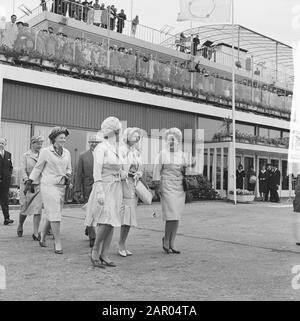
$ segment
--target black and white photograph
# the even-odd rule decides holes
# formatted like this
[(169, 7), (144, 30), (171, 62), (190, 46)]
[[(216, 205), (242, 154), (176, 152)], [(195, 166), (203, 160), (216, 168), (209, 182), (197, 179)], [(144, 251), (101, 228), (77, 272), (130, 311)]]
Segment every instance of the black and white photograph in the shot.
[(300, 0), (90, 0), (0, 0), (0, 301), (69, 301), (98, 302), (99, 307), (86, 308), (87, 313), (94, 311), (94, 317), (121, 317), (133, 319), (140, 317), (201, 317), (201, 310), (197, 303), (211, 301), (300, 301)]

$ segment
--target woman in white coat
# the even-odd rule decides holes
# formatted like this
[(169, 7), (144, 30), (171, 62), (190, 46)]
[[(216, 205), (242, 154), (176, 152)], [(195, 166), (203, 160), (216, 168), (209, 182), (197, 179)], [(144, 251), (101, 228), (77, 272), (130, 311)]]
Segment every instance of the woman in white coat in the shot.
[(68, 129), (60, 127), (55, 127), (49, 136), (51, 143), (51, 145), (41, 150), (41, 152), (37, 163), (29, 176), (24, 193), (26, 195), (27, 191), (31, 188), (33, 182), (40, 179), (41, 183), (41, 192), (44, 209), (41, 227), (41, 239), (39, 243), (41, 247), (46, 247), (45, 239), (50, 223), (55, 242), (54, 249), (55, 254), (63, 254), (60, 233), (60, 225), (62, 217), (62, 212), (64, 201), (66, 186), (70, 184), (72, 170), (71, 165), (71, 157), (69, 151), (63, 147), (69, 134)]
[(182, 213), (184, 209), (186, 196), (183, 187), (183, 174), (187, 166), (187, 162), (184, 153), (180, 148), (180, 144), (182, 140), (182, 132), (177, 128), (168, 129), (165, 134), (166, 143), (167, 147), (159, 153), (157, 160), (154, 167), (153, 178), (157, 191), (161, 198), (162, 212), (163, 219), (165, 222), (165, 234), (162, 240), (162, 244), (164, 251), (168, 254), (172, 253), (176, 254), (180, 254), (175, 245), (175, 240)]
[(139, 128), (128, 128), (124, 131), (123, 138), (123, 144), (120, 149), (122, 157), (124, 161), (124, 169), (129, 177), (126, 180), (122, 182), (123, 188), (123, 205), (121, 218), (122, 224), (120, 233), (119, 248), (119, 253), (121, 257), (131, 256), (132, 252), (127, 249), (126, 245), (126, 241), (131, 227), (137, 227), (137, 223), (136, 214), (137, 204), (138, 200), (135, 191), (135, 185), (138, 180), (142, 177), (142, 161), (141, 154), (137, 147), (138, 141), (139, 143), (141, 137), (141, 133)]
[(121, 212), (123, 196), (121, 180), (126, 178), (126, 174), (123, 170), (123, 163), (119, 148), (119, 139), (121, 128), (121, 123), (116, 117), (109, 117), (102, 122), (101, 129), (104, 139), (102, 143), (97, 146), (94, 152), (94, 183), (92, 191), (90, 195), (89, 200), (85, 207), (87, 211), (85, 225), (97, 227), (96, 238), (91, 255), (91, 260), (94, 267), (101, 268), (105, 265), (109, 267), (113, 267), (117, 266), (108, 258), (108, 252), (115, 227), (121, 227)]

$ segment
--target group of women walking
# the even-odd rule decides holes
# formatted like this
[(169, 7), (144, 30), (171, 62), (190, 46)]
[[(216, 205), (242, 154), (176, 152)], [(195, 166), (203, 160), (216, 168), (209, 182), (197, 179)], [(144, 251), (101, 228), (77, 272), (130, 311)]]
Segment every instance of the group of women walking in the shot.
[[(86, 214), (85, 225), (96, 228), (96, 238), (91, 251), (91, 261), (93, 266), (101, 268), (117, 266), (108, 258), (110, 246), (115, 228), (120, 226), (119, 255), (123, 257), (133, 255), (126, 247), (126, 241), (131, 227), (137, 227), (137, 208), (136, 183), (142, 178), (143, 172), (142, 159), (138, 144), (141, 138), (141, 130), (137, 128), (126, 128), (121, 137), (122, 129), (121, 122), (115, 117), (107, 117), (100, 126), (104, 139), (93, 151), (94, 165), (93, 169), (94, 183), (88, 202), (84, 207)], [(43, 141), (41, 137), (31, 137), (31, 150), (24, 154), (22, 163), (23, 181), (22, 186), (23, 196), (21, 202), (20, 222), (17, 231), (19, 236), (23, 236), (23, 224), (27, 215), (34, 215), (34, 228), (33, 239), (39, 241), (40, 247), (46, 247), (46, 236), (50, 226), (54, 237), (54, 251), (57, 255), (63, 253), (60, 235), (60, 228), (65, 190), (71, 179), (71, 159), (69, 151), (63, 147), (69, 134), (67, 128), (55, 127), (49, 137), (52, 145), (41, 149)], [(175, 241), (179, 223), (185, 202), (185, 193), (183, 187), (183, 174), (188, 166), (184, 154), (180, 148), (182, 137), (181, 131), (176, 128), (171, 128), (165, 132), (166, 148), (160, 152), (154, 165), (153, 178), (157, 192), (161, 196), (162, 214), (165, 224), (165, 232), (162, 241), (162, 248), (167, 253), (181, 254), (176, 248)]]

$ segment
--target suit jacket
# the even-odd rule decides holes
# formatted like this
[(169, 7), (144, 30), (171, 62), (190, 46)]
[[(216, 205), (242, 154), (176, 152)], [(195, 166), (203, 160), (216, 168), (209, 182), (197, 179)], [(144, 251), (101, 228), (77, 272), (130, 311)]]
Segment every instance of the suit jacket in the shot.
[(88, 199), (94, 182), (93, 175), (93, 170), (94, 160), (93, 153), (89, 150), (85, 152), (80, 154), (77, 166), (77, 169), (75, 181), (75, 192), (82, 192), (85, 201)]
[(278, 184), (279, 186), (280, 184), (280, 177), (281, 175), (279, 170), (276, 170), (276, 172), (273, 172), (269, 178), (269, 184), (270, 188), (276, 188)]
[(297, 180), (295, 188), (295, 198), (293, 202), (294, 213), (295, 212), (300, 213), (300, 177), (298, 177)]
[(11, 157), (11, 153), (10, 153), (6, 151), (4, 153), (4, 157), (3, 159), (0, 155), (0, 181), (4, 182), (2, 183), (10, 184), (13, 168)]

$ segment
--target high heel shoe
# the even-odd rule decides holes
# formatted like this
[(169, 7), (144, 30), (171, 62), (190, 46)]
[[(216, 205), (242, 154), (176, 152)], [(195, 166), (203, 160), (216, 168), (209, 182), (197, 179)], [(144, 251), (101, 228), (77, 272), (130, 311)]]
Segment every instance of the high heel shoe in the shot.
[(100, 255), (100, 258), (99, 258), (102, 264), (104, 264), (109, 267), (116, 267), (116, 266), (113, 262), (109, 262), (105, 261)]
[(47, 247), (45, 242), (41, 241), (39, 241), (39, 245), (44, 248)]
[(99, 261), (101, 260), (94, 260), (91, 256), (91, 260), (93, 267), (95, 267), (105, 269), (105, 267), (102, 263), (102, 262)]
[(164, 251), (168, 254), (172, 253), (171, 252), (171, 250), (166, 248), (164, 245), (164, 236), (162, 239), (162, 246)]
[(18, 237), (22, 237), (23, 235), (23, 229), (18, 228), (17, 231), (17, 233)]
[(54, 253), (57, 254), (63, 254), (63, 250), (56, 250), (55, 243), (54, 246)]
[(38, 234), (38, 236), (37, 238), (34, 234), (32, 235), (33, 241), (40, 241), (41, 240), (41, 236), (39, 232)]
[(181, 254), (181, 252), (177, 250), (174, 250), (171, 246), (170, 251), (171, 249), (171, 253), (176, 254)]
[(118, 252), (121, 257), (126, 257), (127, 255), (126, 251), (124, 250), (119, 250)]

